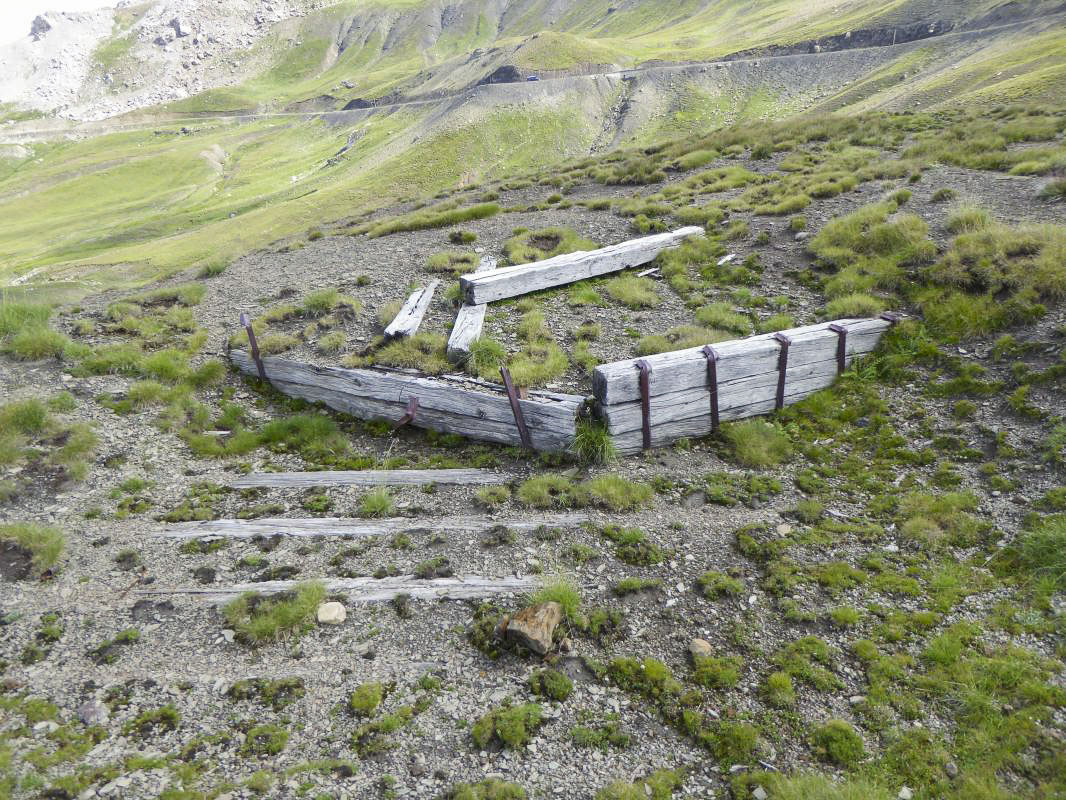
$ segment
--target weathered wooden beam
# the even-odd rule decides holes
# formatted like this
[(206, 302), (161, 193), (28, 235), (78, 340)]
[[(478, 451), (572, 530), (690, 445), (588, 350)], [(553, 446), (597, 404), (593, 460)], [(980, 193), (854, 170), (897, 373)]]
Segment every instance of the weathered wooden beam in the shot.
[[(734, 408), (744, 408), (762, 401), (775, 399), (780, 373), (775, 370), (728, 381), (718, 381), (718, 405), (723, 419), (737, 417), (726, 417), (727, 412)], [(651, 395), (650, 420), (652, 426), (691, 417), (710, 416), (710, 400), (709, 385), (690, 388), (671, 393)], [(785, 372), (785, 396), (789, 397), (798, 393), (809, 394), (832, 385), (838, 373), (838, 363), (835, 359), (790, 367)], [(641, 429), (643, 417), (640, 401), (599, 407), (600, 416), (608, 425), (609, 432), (615, 434)], [(847, 364), (863, 353), (857, 353), (847, 359)]]
[[(410, 425), (505, 444), (522, 444), (510, 404), (502, 387), (461, 376), (428, 378), (409, 371), (374, 369), (349, 369), (316, 366), (268, 356), (262, 360), (268, 380), (282, 393), (314, 402), (320, 402), (335, 410), (365, 419), (381, 418), (396, 423), (405, 416), (408, 399), (417, 398), (420, 406)], [(576, 432), (577, 416), (585, 401), (584, 397), (532, 390), (521, 402), (534, 447), (539, 450), (564, 451), (572, 445)], [(244, 350), (230, 352), (231, 362), (246, 374), (257, 375), (256, 365)]]
[(653, 260), (663, 250), (679, 246), (685, 238), (703, 233), (704, 229), (695, 225), (670, 232), (641, 238), (592, 251), (584, 251), (561, 255), (543, 261), (461, 277), (460, 281), (465, 300), (470, 304), (481, 304), (567, 284), (641, 265)]
[(385, 329), (384, 334), (387, 339), (413, 336), (417, 331), (424, 316), (429, 307), (434, 293), (441, 281), (435, 280), (425, 287), (418, 289), (409, 296), (400, 311), (390, 324)]
[(294, 518), (226, 519), (176, 523), (154, 533), (156, 537), (183, 540), (201, 538), (228, 538), (241, 539), (279, 535), (296, 538), (329, 537), (347, 537), (358, 539), (421, 531), (427, 532), (440, 531), (459, 534), (479, 534), (502, 526), (519, 533), (528, 533), (540, 528), (573, 528), (590, 520), (586, 514), (557, 514), (516, 519), (481, 517), (452, 517), (433, 519), (392, 518), (373, 520), (345, 518)]
[[(419, 579), (412, 575), (377, 579), (370, 577), (324, 581), (327, 592), (347, 594), (349, 602), (358, 603), (386, 602), (402, 595), (421, 600), (463, 600), (484, 598), (496, 595), (524, 593), (536, 589), (540, 582), (533, 577), (515, 577), (493, 578), (474, 575), (434, 579)], [(137, 594), (149, 596), (184, 594), (198, 596), (213, 602), (224, 602), (244, 593), (274, 594), (291, 590), (299, 585), (300, 581), (270, 581), (229, 586), (146, 590)]]
[[(718, 370), (720, 383), (776, 370), (780, 347), (773, 334), (766, 334), (713, 345), (718, 356)], [(690, 348), (644, 357), (652, 369), (651, 380), (652, 394), (668, 394), (679, 390), (707, 387), (707, 360), (701, 348)], [(597, 366), (593, 374), (593, 393), (600, 407), (638, 401), (640, 396), (636, 358)], [(793, 340), (789, 356), (789, 367), (795, 367), (835, 358), (838, 336), (828, 329), (829, 322), (782, 331)], [(871, 351), (890, 323), (881, 319), (845, 319), (836, 322), (848, 328), (847, 351), (849, 357)]]
[(492, 470), (482, 469), (447, 469), (399, 470), (321, 471), (256, 473), (240, 476), (228, 482), (228, 486), (235, 489), (254, 488), (296, 488), (338, 486), (370, 487), (375, 486), (418, 486), (430, 484), (447, 485), (488, 485), (509, 483), (513, 477)]
[[(473, 305), (465, 302), (458, 311), (447, 345), (447, 357), (452, 363), (462, 364), (469, 358), (472, 345), (480, 338), (488, 305), (484, 303)], [(497, 263), (495, 259), (482, 259), (474, 274), (488, 272), (494, 270)]]

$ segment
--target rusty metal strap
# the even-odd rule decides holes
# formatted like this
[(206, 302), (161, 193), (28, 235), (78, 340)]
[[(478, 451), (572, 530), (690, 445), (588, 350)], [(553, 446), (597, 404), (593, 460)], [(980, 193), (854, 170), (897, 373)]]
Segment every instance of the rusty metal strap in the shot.
[(718, 431), (720, 423), (717, 366), (718, 354), (710, 344), (701, 349), (707, 360), (707, 367), (708, 385), (710, 397), (712, 431)]
[(265, 369), (261, 357), (251, 320), (245, 312), (241, 312), (240, 317), (240, 323), (245, 328), (249, 340), (251, 356), (256, 365), (259, 377), (265, 381), (266, 379)]
[(779, 342), (781, 348), (779, 357), (778, 368), (779, 373), (775, 407), (778, 411), (784, 407), (784, 398), (786, 375), (788, 364), (789, 349), (792, 342), (791, 338), (783, 333), (779, 332), (774, 334), (772, 338)]
[(848, 331), (846, 327), (836, 323), (828, 325), (829, 330), (836, 333), (838, 336), (836, 356), (837, 360), (837, 371), (838, 375), (842, 374), (846, 369), (847, 339)]
[(419, 401), (417, 397), (410, 397), (407, 404), (405, 414), (394, 426), (394, 430), (404, 426), (412, 422), (416, 415), (419, 408)]
[(500, 371), (519, 433), (520, 438), (523, 446), (532, 449), (532, 444), (530, 434), (525, 421), (519, 398), (514, 386), (510, 373), (506, 366), (501, 366)]
[(639, 370), (639, 385), (641, 396), (642, 424), (643, 449), (647, 450), (651, 448), (650, 393), (650, 383), (651, 365), (645, 360), (640, 358), (635, 364), (635, 368)]
[(893, 326), (899, 322), (902, 318), (902, 315), (894, 312), (885, 312), (879, 315), (880, 319), (887, 321)]

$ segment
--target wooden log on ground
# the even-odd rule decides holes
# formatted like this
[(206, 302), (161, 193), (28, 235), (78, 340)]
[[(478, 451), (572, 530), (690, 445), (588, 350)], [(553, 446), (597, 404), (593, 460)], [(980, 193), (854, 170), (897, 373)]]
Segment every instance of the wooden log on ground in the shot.
[(231, 480), (227, 485), (233, 489), (256, 488), (298, 488), (340, 486), (370, 487), (383, 486), (418, 486), (430, 484), (445, 485), (496, 485), (510, 482), (512, 476), (485, 469), (434, 469), (417, 470), (318, 471), (262, 473), (248, 474)]
[(543, 261), (461, 277), (460, 281), (465, 301), (470, 304), (486, 303), (571, 283), (641, 265), (651, 261), (662, 251), (679, 246), (686, 237), (703, 234), (704, 228), (691, 226), (671, 232), (640, 238), (592, 251), (584, 251), (561, 255)]
[[(649, 356), (644, 359), (650, 366), (648, 419), (652, 447), (667, 445), (680, 438), (706, 435), (712, 431), (712, 410), (707, 358), (701, 347)], [(782, 345), (771, 333), (745, 339), (715, 344), (719, 421), (729, 421), (772, 412), (777, 406)], [(639, 452), (643, 446), (644, 413), (636, 365), (638, 358), (599, 366), (593, 375), (598, 414), (605, 422), (616, 449), (623, 454)], [(838, 350), (839, 334), (824, 324), (782, 331), (790, 340), (781, 405), (790, 405), (832, 385), (839, 372)], [(874, 349), (891, 322), (882, 319), (840, 320), (836, 322), (848, 330), (845, 342), (845, 367)]]
[[(720, 383), (776, 370), (781, 347), (770, 333), (744, 339), (718, 343), (713, 346), (718, 355), (718, 371)], [(651, 367), (651, 394), (664, 394), (707, 386), (707, 361), (701, 347), (697, 347), (650, 356), (643, 358)], [(636, 363), (640, 358), (599, 365), (593, 372), (593, 393), (598, 404), (602, 407), (641, 400)], [(792, 339), (789, 356), (790, 368), (835, 359), (838, 335), (828, 329), (829, 322), (782, 331)], [(848, 328), (847, 355), (851, 357), (872, 351), (891, 323), (881, 319), (846, 319), (835, 322)]]
[(390, 324), (385, 329), (384, 334), (387, 339), (412, 336), (416, 333), (425, 314), (428, 309), (435, 291), (440, 284), (440, 280), (434, 280), (428, 286), (418, 289), (409, 296), (400, 311)]
[[(380, 418), (396, 423), (405, 416), (408, 400), (417, 398), (420, 405), (410, 425), (511, 445), (521, 445), (521, 440), (504, 387), (460, 376), (428, 378), (409, 371), (320, 367), (275, 357), (262, 358), (267, 379), (282, 393), (314, 402), (320, 402), (335, 410), (364, 419)], [(532, 391), (520, 401), (534, 449), (555, 452), (568, 450), (575, 438), (577, 417), (585, 401), (584, 397), (541, 391)], [(244, 350), (230, 352), (231, 362), (247, 375), (257, 375), (256, 365)]]
[[(475, 304), (463, 303), (458, 312), (447, 345), (447, 357), (452, 363), (462, 364), (469, 358), (472, 345), (480, 338), (487, 309), (487, 303)], [(474, 274), (484, 273), (494, 270), (497, 263), (495, 259), (483, 259)]]
[[(478, 599), (503, 594), (525, 593), (536, 589), (540, 582), (533, 577), (515, 577), (493, 578), (474, 575), (434, 579), (419, 579), (412, 575), (379, 579), (371, 578), (335, 579), (324, 582), (328, 593), (346, 593), (351, 603), (387, 602), (402, 594), (419, 600), (461, 600)], [(163, 590), (148, 590), (137, 592), (143, 596), (150, 596), (182, 594), (198, 596), (216, 603), (225, 602), (244, 593), (275, 594), (291, 590), (299, 585), (300, 581), (271, 581), (267, 582), (239, 584), (225, 587), (205, 587)]]
[(279, 535), (296, 538), (331, 537), (349, 537), (355, 539), (364, 539), (376, 536), (389, 536), (400, 533), (444, 531), (449, 533), (475, 535), (502, 526), (518, 533), (528, 533), (541, 528), (572, 528), (589, 521), (590, 517), (584, 514), (571, 513), (514, 519), (498, 519), (487, 517), (452, 517), (433, 519), (389, 518), (379, 520), (343, 518), (292, 518), (228, 519), (176, 523), (154, 533), (155, 537), (183, 540), (202, 538), (227, 538), (242, 539)]

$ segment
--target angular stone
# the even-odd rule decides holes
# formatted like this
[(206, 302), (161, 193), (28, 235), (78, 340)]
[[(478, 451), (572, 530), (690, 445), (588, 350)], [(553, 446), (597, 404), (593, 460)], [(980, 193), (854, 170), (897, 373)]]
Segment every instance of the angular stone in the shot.
[(903, 786), (900, 790), (897, 796), (900, 800), (912, 800), (913, 796), (912, 790), (908, 786)]
[(552, 601), (531, 606), (516, 613), (507, 623), (506, 634), (507, 638), (516, 641), (538, 655), (543, 655), (552, 649), (554, 631), (563, 619), (563, 607), (558, 603)]
[(346, 611), (343, 605), (338, 602), (332, 601), (321, 604), (318, 608), (317, 613), (317, 619), (320, 624), (333, 625), (341, 625), (346, 619)]
[(768, 795), (765, 789), (760, 785), (752, 791), (751, 795), (754, 800), (768, 800)]
[(94, 699), (86, 702), (79, 706), (77, 710), (77, 714), (82, 723), (86, 725), (102, 725), (107, 723), (110, 716), (109, 708), (102, 702)]
[(696, 638), (689, 643), (689, 652), (693, 659), (702, 658), (708, 658), (713, 656), (714, 652), (712, 645), (704, 639)]

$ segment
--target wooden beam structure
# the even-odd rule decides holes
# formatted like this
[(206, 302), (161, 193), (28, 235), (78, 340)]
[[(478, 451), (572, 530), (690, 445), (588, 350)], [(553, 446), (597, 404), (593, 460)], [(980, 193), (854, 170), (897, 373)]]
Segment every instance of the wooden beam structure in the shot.
[(415, 335), (430, 304), (434, 293), (441, 281), (434, 279), (428, 286), (418, 289), (409, 296), (400, 311), (390, 324), (385, 329), (384, 334), (387, 339), (409, 337)]
[(265, 488), (354, 487), (449, 485), (497, 485), (509, 482), (514, 478), (491, 469), (458, 469), (327, 471), (282, 472), (253, 473), (240, 476), (229, 481), (227, 485), (233, 489)]
[[(522, 441), (510, 402), (503, 387), (463, 376), (428, 378), (410, 370), (350, 369), (317, 366), (274, 357), (262, 358), (263, 371), (268, 381), (284, 394), (323, 404), (335, 410), (364, 419), (380, 418), (396, 423), (407, 419), (410, 401), (416, 399), (418, 406), (409, 425), (510, 445), (521, 445)], [(554, 452), (565, 451), (572, 446), (576, 433), (577, 417), (585, 403), (585, 397), (542, 391), (530, 391), (519, 403), (535, 449)], [(237, 368), (249, 375), (258, 375), (257, 365), (245, 350), (230, 351), (230, 359)]]
[[(447, 357), (452, 363), (462, 364), (469, 358), (472, 345), (480, 338), (487, 309), (487, 303), (475, 304), (464, 303), (459, 309), (447, 345)], [(481, 261), (474, 274), (479, 274), (495, 270), (497, 262), (495, 259), (488, 258)]]
[[(327, 592), (345, 594), (350, 602), (357, 603), (387, 602), (401, 595), (420, 600), (460, 600), (479, 599), (502, 594), (515, 594), (533, 591), (541, 584), (534, 576), (493, 578), (476, 575), (468, 575), (449, 578), (421, 579), (410, 575), (376, 579), (371, 577), (346, 579), (335, 579), (324, 581)], [(227, 586), (146, 590), (136, 593), (142, 596), (176, 595), (181, 594), (200, 597), (214, 603), (226, 602), (243, 593), (274, 594), (293, 590), (301, 581), (268, 581)]]
[(679, 246), (686, 237), (704, 234), (703, 227), (691, 226), (671, 232), (653, 235), (595, 250), (565, 254), (542, 261), (460, 277), (460, 283), (466, 303), (473, 305), (482, 304), (571, 283), (641, 265), (650, 262), (664, 250)]
[[(705, 348), (692, 348), (597, 366), (592, 379), (597, 414), (604, 421), (617, 449), (624, 454), (639, 452), (646, 444), (656, 448), (681, 438), (706, 435), (714, 428), (712, 393), (720, 422), (764, 414), (798, 401), (833, 384), (838, 374), (857, 358), (872, 351), (892, 323), (889, 318), (839, 320), (713, 345), (713, 385), (709, 354)], [(647, 399), (641, 387), (642, 363), (647, 368)]]
[(583, 514), (572, 513), (540, 516), (530, 516), (518, 519), (483, 517), (450, 517), (433, 519), (419, 518), (354, 519), (350, 518), (288, 518), (226, 519), (176, 523), (154, 533), (155, 537), (182, 540), (205, 538), (246, 539), (279, 535), (295, 538), (340, 537), (359, 539), (403, 533), (424, 532), (428, 534), (437, 531), (459, 534), (474, 535), (487, 532), (499, 527), (504, 527), (517, 533), (529, 533), (541, 528), (574, 528), (590, 520), (590, 516)]

